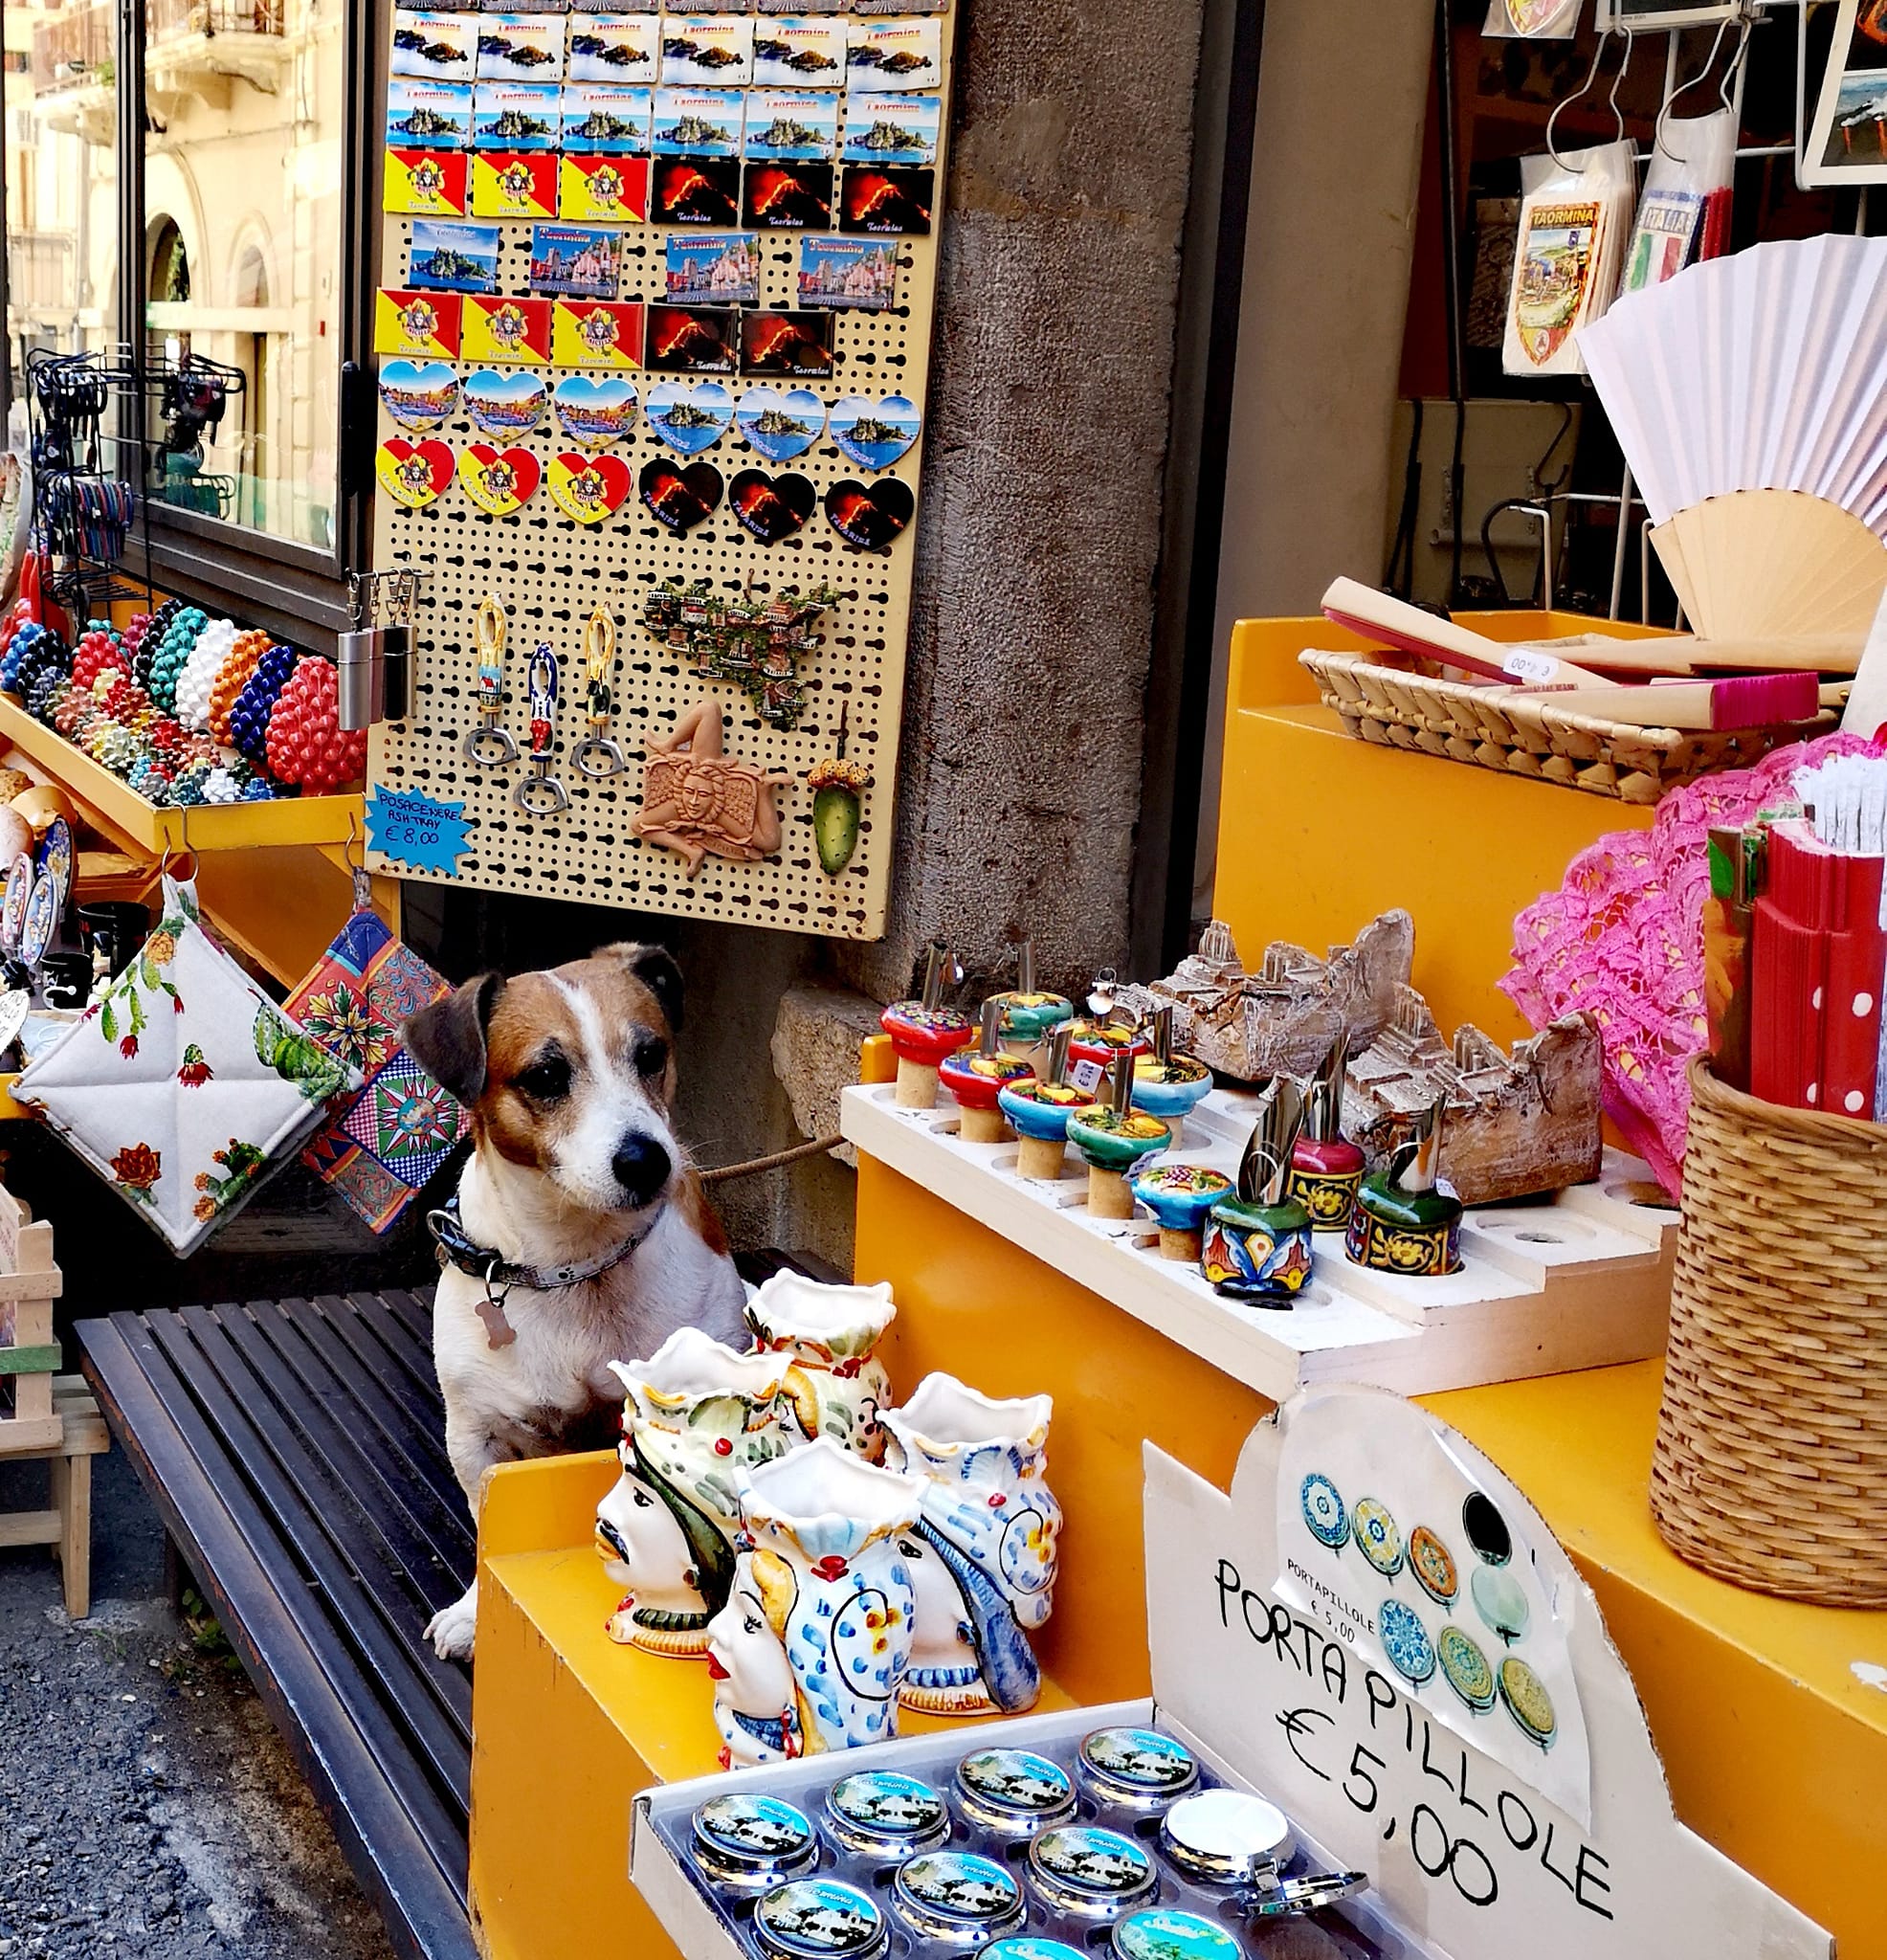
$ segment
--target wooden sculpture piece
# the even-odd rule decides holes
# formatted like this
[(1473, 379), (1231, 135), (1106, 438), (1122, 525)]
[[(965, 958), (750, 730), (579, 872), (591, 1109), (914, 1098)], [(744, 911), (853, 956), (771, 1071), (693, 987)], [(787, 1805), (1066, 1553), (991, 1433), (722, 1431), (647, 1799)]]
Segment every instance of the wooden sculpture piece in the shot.
[(720, 700), (709, 694), (683, 715), (669, 737), (651, 737), (644, 770), (643, 808), (632, 825), (638, 837), (677, 851), (686, 861), (686, 875), (693, 880), (709, 854), (741, 863), (762, 860), (779, 851), (783, 835), (776, 791), (793, 779), (723, 753), (724, 710)]

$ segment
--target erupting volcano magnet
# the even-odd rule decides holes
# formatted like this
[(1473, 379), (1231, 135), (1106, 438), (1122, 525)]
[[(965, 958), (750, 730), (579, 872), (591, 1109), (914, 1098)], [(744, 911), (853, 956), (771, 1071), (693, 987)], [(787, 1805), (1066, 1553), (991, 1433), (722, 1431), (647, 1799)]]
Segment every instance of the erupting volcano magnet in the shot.
[(1264, 1084), (1259, 1095), (1258, 1117), (1241, 1161), (1236, 1191), (1212, 1205), (1201, 1250), (1201, 1272), (1222, 1295), (1267, 1306), (1287, 1307), (1308, 1282), (1313, 1271), (1310, 1214), (1301, 1205), (1284, 1196), (1292, 1151), (1302, 1118), (1305, 1089), (1295, 1078), (1277, 1077)]
[(1131, 1105), (1134, 1057), (1122, 1052), (1114, 1063), (1110, 1102), (1090, 1102), (1069, 1116), (1067, 1134), (1089, 1166), (1088, 1207), (1091, 1215), (1115, 1221), (1132, 1217), (1134, 1199), (1126, 1176), (1142, 1159), (1166, 1147), (1171, 1137), (1167, 1125), (1154, 1117), (1134, 1111)]
[(966, 1142), (993, 1144), (1004, 1142), (1009, 1132), (999, 1102), (1000, 1091), (1007, 1085), (1033, 1077), (1029, 1062), (1000, 1052), (998, 1043), (1003, 1010), (993, 996), (983, 1004), (978, 1047), (958, 1049), (940, 1063), (940, 1077), (961, 1108), (960, 1136)]
[(1016, 945), (1017, 979), (1014, 990), (989, 997), (1001, 1010), (1000, 1042), (1005, 1052), (1027, 1062), (1039, 1075), (1047, 1058), (1046, 1039), (1054, 1029), (1073, 1018), (1073, 1004), (1062, 995), (1037, 991), (1032, 939), (1025, 937)]
[(1061, 1177), (1069, 1119), (1074, 1110), (1087, 1105), (1088, 1094), (1063, 1080), (1069, 1046), (1068, 1022), (1054, 1028), (1047, 1040), (1046, 1060), (1036, 1077), (1004, 1084), (999, 1090), (998, 1107), (1018, 1134), (1017, 1174), (1030, 1180), (1054, 1182)]
[(1133, 1107), (1165, 1121), (1171, 1130), (1171, 1148), (1183, 1148), (1184, 1122), (1191, 1110), (1213, 1087), (1213, 1077), (1205, 1064), (1189, 1055), (1174, 1054), (1172, 1047), (1172, 1008), (1157, 1010), (1152, 1022), (1152, 1052), (1134, 1058)]
[(903, 1108), (931, 1109), (936, 1103), (940, 1065), (944, 1058), (966, 1046), (973, 1037), (972, 1025), (963, 1013), (940, 1005), (946, 974), (952, 984), (962, 980), (963, 969), (941, 941), (933, 941), (928, 948), (922, 997), (888, 1006), (881, 1014), (881, 1025), (890, 1037), (899, 1061), (895, 1103)]
[(632, 826), (640, 838), (679, 851), (692, 880), (709, 854), (737, 862), (758, 861), (779, 851), (783, 828), (774, 796), (792, 778), (723, 754), (724, 711), (719, 699), (709, 694), (681, 717), (669, 738), (650, 738), (644, 771), (643, 808)]

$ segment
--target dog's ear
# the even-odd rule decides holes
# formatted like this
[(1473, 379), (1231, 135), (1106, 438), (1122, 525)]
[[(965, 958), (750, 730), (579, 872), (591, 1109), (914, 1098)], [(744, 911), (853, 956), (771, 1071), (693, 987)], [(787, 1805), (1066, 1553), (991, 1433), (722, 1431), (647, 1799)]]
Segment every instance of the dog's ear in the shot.
[(619, 959), (654, 994), (673, 1034), (680, 1034), (683, 1022), (683, 981), (681, 971), (673, 955), (662, 946), (634, 943), (620, 943), (599, 948), (595, 957)]
[(486, 1034), (492, 1013), (505, 987), (504, 976), (493, 970), (465, 983), (452, 994), (421, 1011), (405, 1023), (401, 1038), (425, 1069), (460, 1102), (470, 1108), (484, 1091), (487, 1071)]

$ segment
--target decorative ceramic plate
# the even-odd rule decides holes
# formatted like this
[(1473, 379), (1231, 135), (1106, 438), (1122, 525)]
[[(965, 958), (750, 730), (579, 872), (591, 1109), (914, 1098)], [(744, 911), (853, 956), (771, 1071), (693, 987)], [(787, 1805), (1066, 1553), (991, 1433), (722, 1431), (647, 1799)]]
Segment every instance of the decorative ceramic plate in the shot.
[(1498, 1674), (1500, 1697), (1517, 1726), (1526, 1737), (1543, 1749), (1550, 1748), (1557, 1731), (1556, 1716), (1549, 1695), (1537, 1674), (1519, 1657), (1509, 1657), (1502, 1661)]
[(63, 816), (56, 816), (49, 825), (37, 852), (37, 865), (42, 872), (51, 874), (56, 880), (57, 909), (62, 913), (72, 887), (75, 860), (75, 849), (71, 828)]
[(1391, 1598), (1385, 1601), (1378, 1615), (1379, 1632), (1388, 1657), (1399, 1674), (1418, 1687), (1432, 1678), (1436, 1669), (1436, 1652), (1416, 1612), (1399, 1600)]
[(1352, 1512), (1352, 1520), (1358, 1548), (1370, 1565), (1384, 1577), (1392, 1579), (1404, 1566), (1404, 1547), (1400, 1530), (1387, 1507), (1374, 1498), (1365, 1497), (1357, 1501)]
[(1498, 1696), (1494, 1673), (1480, 1646), (1460, 1629), (1451, 1626), (1444, 1628), (1437, 1640), (1437, 1655), (1441, 1671), (1457, 1695), (1472, 1709), (1481, 1713), (1492, 1708)]
[(56, 880), (51, 872), (39, 874), (33, 885), (20, 935), (19, 957), (29, 969), (36, 970), (55, 936), (61, 909)]
[(1476, 1612), (1485, 1624), (1508, 1645), (1523, 1637), (1531, 1615), (1523, 1589), (1512, 1572), (1501, 1568), (1483, 1566), (1474, 1571), (1470, 1587)]
[(1300, 1507), (1306, 1526), (1320, 1542), (1332, 1550), (1341, 1550), (1350, 1536), (1350, 1522), (1337, 1486), (1326, 1477), (1314, 1472), (1303, 1480), (1300, 1492)]
[(1424, 1591), (1439, 1605), (1451, 1608), (1458, 1593), (1458, 1573), (1453, 1555), (1437, 1535), (1427, 1526), (1417, 1526), (1410, 1533), (1409, 1548), (1410, 1569)]
[(16, 857), (8, 878), (4, 900), (0, 904), (0, 949), (10, 956), (17, 952), (35, 874), (32, 858), (23, 853)]
[(1463, 1526), (1470, 1544), (1479, 1558), (1489, 1565), (1501, 1566), (1511, 1561), (1513, 1548), (1511, 1532), (1499, 1510), (1486, 1494), (1477, 1490), (1470, 1493), (1461, 1506)]

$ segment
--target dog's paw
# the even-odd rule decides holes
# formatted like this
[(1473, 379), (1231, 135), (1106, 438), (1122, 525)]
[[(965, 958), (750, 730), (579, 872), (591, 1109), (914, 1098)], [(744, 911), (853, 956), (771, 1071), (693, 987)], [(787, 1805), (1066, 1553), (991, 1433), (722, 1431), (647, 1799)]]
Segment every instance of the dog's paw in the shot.
[(477, 1591), (476, 1586), (461, 1598), (433, 1616), (425, 1629), (424, 1637), (433, 1646), (441, 1660), (470, 1660), (473, 1656), (476, 1637)]

